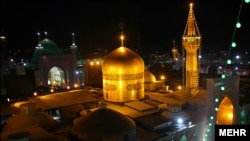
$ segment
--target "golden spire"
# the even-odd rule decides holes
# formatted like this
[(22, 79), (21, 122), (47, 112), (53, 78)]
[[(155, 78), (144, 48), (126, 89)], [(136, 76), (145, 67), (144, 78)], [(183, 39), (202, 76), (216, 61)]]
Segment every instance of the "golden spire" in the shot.
[(123, 28), (123, 20), (121, 19), (120, 27), (121, 29), (121, 37), (120, 35), (121, 42), (121, 46), (124, 46), (124, 41)]
[(201, 36), (196, 22), (193, 10), (193, 5), (194, 4), (190, 3), (190, 7), (189, 11), (188, 18), (182, 39), (182, 45), (183, 47), (186, 51), (185, 65), (186, 71), (185, 78), (186, 76), (186, 88), (189, 88), (194, 89), (192, 88), (197, 88), (199, 83), (199, 60), (197, 56), (197, 50), (199, 50), (201, 45)]
[(124, 36), (123, 33), (120, 37), (121, 41), (121, 45), (123, 48), (124, 44)]
[(184, 32), (183, 36), (201, 36), (196, 22), (193, 10), (193, 3), (190, 3), (189, 7), (190, 6), (188, 18), (186, 26)]

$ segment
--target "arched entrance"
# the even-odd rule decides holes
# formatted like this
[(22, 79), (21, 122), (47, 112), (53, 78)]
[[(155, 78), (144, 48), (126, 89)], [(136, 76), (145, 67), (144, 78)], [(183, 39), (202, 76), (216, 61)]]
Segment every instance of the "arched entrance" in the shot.
[(62, 87), (66, 86), (65, 75), (65, 73), (62, 68), (56, 66), (52, 67), (49, 71), (48, 76), (48, 85), (51, 86), (58, 86), (64, 88)]
[(187, 141), (187, 139), (186, 135), (182, 135), (182, 138), (181, 136), (180, 141)]
[(225, 97), (221, 102), (218, 109), (217, 116), (217, 124), (222, 125), (231, 125), (233, 124), (234, 114), (234, 107), (231, 100), (227, 97)]

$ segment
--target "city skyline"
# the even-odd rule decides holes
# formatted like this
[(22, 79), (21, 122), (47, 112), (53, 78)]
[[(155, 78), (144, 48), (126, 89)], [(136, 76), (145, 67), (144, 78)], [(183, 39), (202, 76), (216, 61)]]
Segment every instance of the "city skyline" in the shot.
[(194, 11), (197, 23), (202, 36), (202, 50), (222, 50), (227, 51), (230, 46), (236, 22), (238, 17), (242, 24), (242, 28), (236, 30), (234, 37), (240, 48), (246, 49), (250, 46), (247, 40), (250, 32), (249, 22), (250, 14), (246, 14), (250, 4), (242, 3), (240, 16), (238, 15), (241, 1), (213, 2), (182, 0), (177, 2), (163, 2), (159, 1), (139, 2), (114, 2), (110, 3), (98, 2), (86, 2), (82, 4), (78, 1), (43, 1), (42, 3), (29, 1), (15, 2), (15, 4), (8, 2), (2, 2), (2, 23), (1, 34), (6, 36), (6, 50), (13, 50), (34, 49), (37, 44), (37, 32), (41, 32), (42, 39), (46, 36), (42, 33), (46, 31), (49, 38), (57, 43), (59, 47), (66, 48), (70, 46), (71, 42), (71, 33), (75, 33), (76, 43), (81, 54), (84, 55), (99, 48), (106, 49), (110, 51), (120, 46), (119, 36), (122, 30), (119, 26), (123, 22), (123, 31), (125, 35), (125, 46), (134, 49), (139, 47), (138, 42), (140, 42), (140, 49), (150, 52), (155, 51), (170, 51), (173, 45), (172, 42), (176, 40), (176, 46), (181, 50), (181, 37), (184, 31), (187, 19), (187, 15), (190, 3), (194, 3)]

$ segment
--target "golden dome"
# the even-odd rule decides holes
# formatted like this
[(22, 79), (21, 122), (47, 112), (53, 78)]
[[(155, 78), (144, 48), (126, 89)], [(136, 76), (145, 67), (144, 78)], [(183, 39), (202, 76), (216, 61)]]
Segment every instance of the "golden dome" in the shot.
[(122, 46), (114, 50), (104, 59), (102, 67), (103, 75), (103, 98), (108, 101), (117, 102), (125, 102), (129, 101), (138, 100), (144, 98), (144, 62), (142, 58), (137, 54), (128, 48)]
[(130, 49), (122, 46), (114, 50), (105, 58), (103, 62), (103, 66), (102, 67), (104, 72), (108, 72), (112, 70), (109, 70), (113, 67), (119, 68), (125, 70), (123, 71), (127, 70), (126, 73), (131, 73), (133, 74), (136, 69), (136, 72), (140, 71), (143, 72), (144, 70), (144, 62), (142, 58), (140, 56)]
[(144, 75), (144, 81), (145, 83), (154, 82), (156, 81), (156, 79), (155, 75), (148, 70), (145, 70)]

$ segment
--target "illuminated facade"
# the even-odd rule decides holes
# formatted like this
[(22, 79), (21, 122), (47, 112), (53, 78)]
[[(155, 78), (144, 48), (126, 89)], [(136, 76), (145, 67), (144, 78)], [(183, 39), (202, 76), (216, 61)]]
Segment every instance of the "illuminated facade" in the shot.
[(199, 80), (199, 72), (197, 50), (200, 48), (201, 44), (201, 35), (199, 32), (198, 26), (197, 26), (193, 10), (193, 6), (194, 5), (190, 4), (190, 8), (187, 22), (184, 33), (182, 37), (182, 44), (184, 48), (186, 51), (186, 65), (185, 63), (186, 72), (185, 76), (186, 80), (186, 88), (190, 88), (193, 89), (198, 88)]
[(59, 48), (55, 42), (47, 38), (40, 40), (40, 33), (39, 36), (39, 40), (33, 55), (33, 57), (31, 62), (30, 67), (35, 70), (35, 76), (36, 86), (42, 85), (45, 86), (58, 86), (64, 88), (68, 86), (72, 87), (81, 85), (84, 83), (83, 66), (83, 61), (79, 53), (73, 37), (72, 41), (72, 45), (68, 48), (67, 49), (63, 49)]

